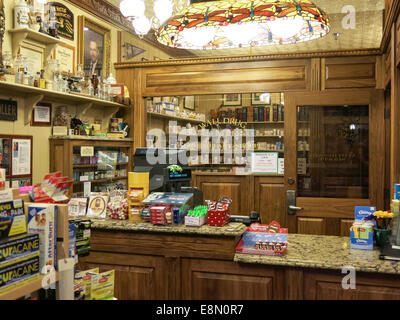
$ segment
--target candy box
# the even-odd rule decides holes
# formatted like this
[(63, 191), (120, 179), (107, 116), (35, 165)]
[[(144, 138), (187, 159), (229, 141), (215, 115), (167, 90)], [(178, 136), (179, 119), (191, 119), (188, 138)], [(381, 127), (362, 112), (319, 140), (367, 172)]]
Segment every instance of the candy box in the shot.
[(39, 251), (39, 236), (36, 234), (30, 234), (26, 235), (23, 235), (12, 237), (6, 239), (0, 240), (0, 263), (6, 262), (11, 260), (25, 256)]
[(153, 224), (157, 224), (164, 225), (167, 223), (166, 214), (168, 212), (169, 208), (168, 206), (151, 206), (150, 209), (150, 222)]
[(57, 244), (56, 240), (57, 232), (56, 228), (57, 226), (57, 217), (58, 209), (57, 205), (49, 204), (30, 204), (28, 207), (28, 233), (33, 234), (39, 234), (40, 262), (41, 273), (46, 274), (49, 270), (49, 268), (56, 267), (57, 260), (56, 257), (56, 248)]
[(203, 225), (207, 223), (207, 216), (190, 216), (186, 215), (184, 219), (185, 219), (185, 225), (188, 226), (196, 226), (198, 227)]
[(23, 201), (21, 200), (16, 200), (0, 203), (0, 239), (1, 239), (26, 233), (27, 229), (26, 222), (26, 218), (24, 210)]
[(242, 238), (237, 245), (236, 252), (240, 253), (255, 254), (269, 255), (274, 256), (278, 256), (283, 255), (287, 248), (288, 244), (288, 236), (286, 228), (280, 228), (280, 224), (274, 221), (269, 225), (263, 225), (256, 223), (247, 228), (246, 232), (242, 236)]
[(230, 218), (229, 211), (230, 210), (220, 210), (222, 211), (216, 210), (209, 210), (207, 215), (208, 225), (211, 226), (216, 226), (221, 227), (229, 223)]

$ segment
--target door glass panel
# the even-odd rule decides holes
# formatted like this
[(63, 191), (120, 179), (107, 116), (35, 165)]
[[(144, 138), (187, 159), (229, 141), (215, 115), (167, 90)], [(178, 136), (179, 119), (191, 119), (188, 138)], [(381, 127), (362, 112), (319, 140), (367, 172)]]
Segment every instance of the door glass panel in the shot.
[(298, 110), (297, 152), (298, 196), (303, 197), (350, 198), (360, 199), (369, 197), (369, 106), (300, 106)]

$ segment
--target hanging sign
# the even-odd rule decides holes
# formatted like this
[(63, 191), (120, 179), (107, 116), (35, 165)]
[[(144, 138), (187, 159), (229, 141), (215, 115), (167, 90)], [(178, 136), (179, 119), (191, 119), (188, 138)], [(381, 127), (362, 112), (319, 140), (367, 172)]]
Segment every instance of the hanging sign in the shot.
[(16, 121), (17, 119), (17, 103), (16, 101), (6, 100), (0, 100), (0, 120), (11, 121)]
[(58, 30), (58, 35), (65, 38), (69, 40), (74, 40), (74, 16), (72, 12), (64, 5), (60, 3), (55, 2), (48, 3), (49, 14), (54, 15), (54, 17), (60, 24)]

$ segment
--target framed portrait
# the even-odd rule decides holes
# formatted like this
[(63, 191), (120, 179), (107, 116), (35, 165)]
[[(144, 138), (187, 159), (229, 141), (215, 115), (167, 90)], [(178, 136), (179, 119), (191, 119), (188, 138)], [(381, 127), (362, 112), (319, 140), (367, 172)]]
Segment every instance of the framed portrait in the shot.
[(107, 78), (110, 72), (110, 65), (111, 31), (89, 20), (84, 16), (79, 16), (78, 23), (79, 21), (78, 32), (78, 63), (83, 65), (83, 68), (86, 76), (90, 78), (95, 74), (102, 77), (103, 79)]
[(187, 109), (191, 110), (195, 110), (195, 96), (185, 96), (184, 99), (184, 108)]
[(253, 93), (251, 97), (251, 104), (254, 105), (270, 105), (271, 103), (271, 94), (269, 93)]
[(76, 68), (75, 59), (75, 47), (67, 44), (61, 43), (57, 45), (58, 46), (54, 49), (53, 58), (58, 60), (60, 65), (60, 71), (65, 74), (69, 73), (74, 76)]
[(223, 97), (223, 105), (228, 106), (240, 106), (241, 104), (241, 94), (224, 94)]
[(41, 103), (43, 102), (39, 103), (33, 108), (32, 115), (31, 125), (34, 126), (51, 126), (51, 106), (53, 106), (49, 103)]

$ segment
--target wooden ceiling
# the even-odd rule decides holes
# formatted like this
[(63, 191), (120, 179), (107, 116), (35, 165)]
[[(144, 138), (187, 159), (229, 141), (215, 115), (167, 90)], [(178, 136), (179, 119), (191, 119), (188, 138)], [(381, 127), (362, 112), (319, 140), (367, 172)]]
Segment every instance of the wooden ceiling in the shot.
[[(185, 50), (180, 51), (179, 49), (167, 50), (168, 54), (172, 54), (176, 58), (180, 58), (187, 57), (191, 54), (199, 57), (208, 57), (240, 55), (256, 55), (289, 54), (331, 51), (375, 49), (380, 48), (383, 31), (383, 19), (385, 0), (314, 0), (313, 2), (328, 14), (331, 24), (331, 31), (326, 37), (316, 40), (292, 45), (268, 46), (261, 47), (223, 50), (193, 50), (189, 51)], [(347, 5), (351, 5), (355, 7), (356, 21), (356, 25), (355, 29), (343, 29), (342, 21), (346, 15), (341, 10)], [(149, 16), (153, 15), (152, 8), (153, 0), (145, 0), (146, 4), (146, 15)], [(153, 41), (161, 50), (164, 46), (160, 45), (152, 34), (147, 37), (147, 41)], [(118, 7), (121, 0), (106, 0)], [(334, 33), (340, 33), (340, 36), (336, 39)]]

